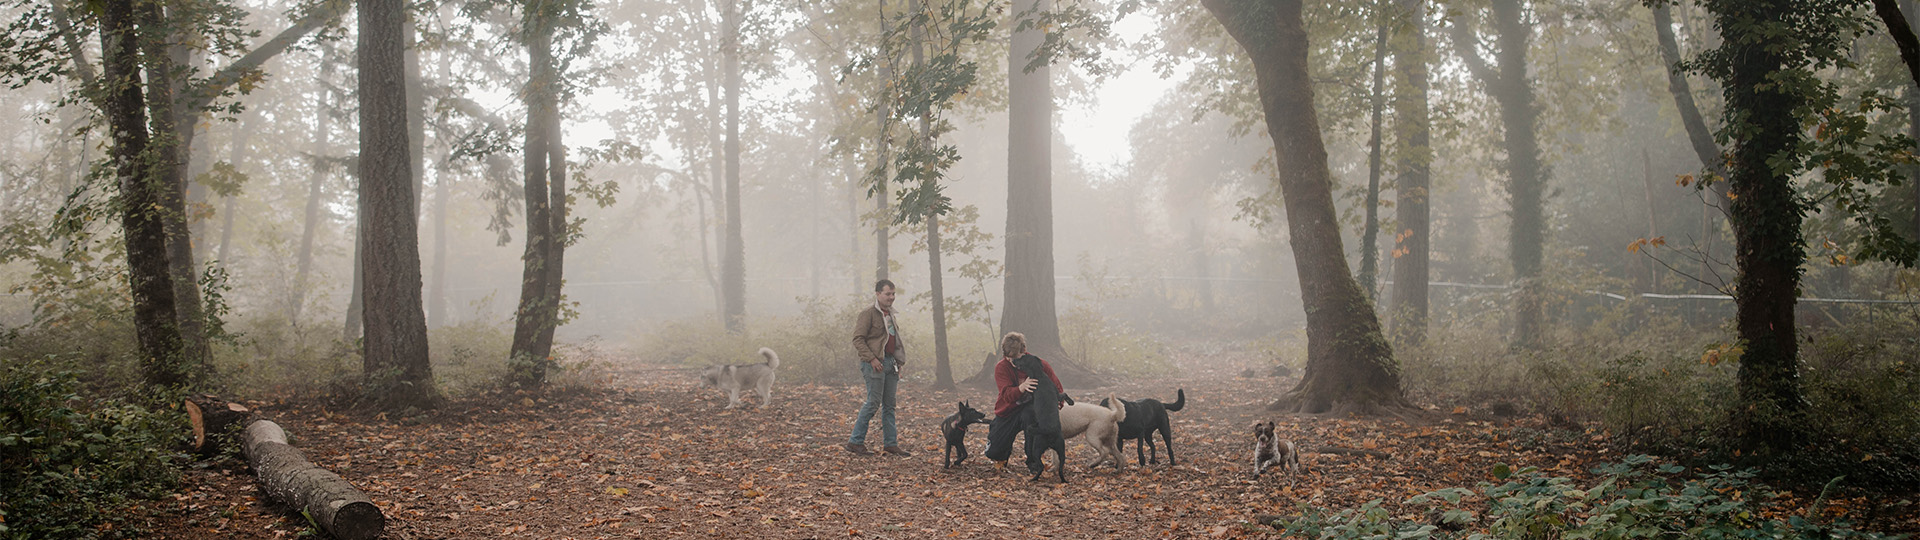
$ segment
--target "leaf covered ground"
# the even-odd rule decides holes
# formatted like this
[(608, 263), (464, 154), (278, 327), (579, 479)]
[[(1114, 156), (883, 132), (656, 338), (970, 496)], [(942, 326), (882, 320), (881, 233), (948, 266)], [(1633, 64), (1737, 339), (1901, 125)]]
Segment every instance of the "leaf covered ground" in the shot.
[[(1177, 374), (1103, 389), (1067, 389), (1074, 396), (1173, 399), (1176, 389), (1186, 389), (1187, 406), (1172, 415), (1177, 466), (1136, 467), (1130, 443), (1126, 470), (1084, 468), (1094, 454), (1078, 439), (1068, 442), (1068, 484), (1047, 477), (1031, 483), (1021, 467), (998, 471), (980, 457), (943, 471), (938, 423), (962, 399), (988, 410), (993, 395), (983, 388), (937, 393), (924, 384), (903, 383), (899, 395), (901, 443), (913, 456), (852, 456), (840, 448), (865, 391), (859, 387), (777, 383), (772, 408), (724, 410), (724, 395), (698, 386), (691, 371), (639, 364), (614, 366), (605, 389), (544, 396), (502, 394), (456, 402), (420, 417), (398, 419), (304, 403), (254, 403), (263, 416), (282, 424), (311, 459), (361, 487), (389, 517), (387, 538), (985, 538), (1240, 537), (1273, 535), (1272, 529), (1241, 525), (1257, 516), (1294, 514), (1301, 503), (1345, 509), (1379, 498), (1410, 520), (1425, 518), (1397, 503), (1431, 490), (1486, 481), (1495, 463), (1537, 467), (1552, 474), (1584, 479), (1593, 465), (1621, 458), (1594, 427), (1549, 426), (1540, 418), (1501, 418), (1447, 404), (1416, 420), (1305, 417), (1267, 413), (1262, 407), (1297, 379), (1240, 376), (1264, 362), (1245, 354), (1191, 349), (1176, 354)], [(245, 464), (229, 458), (198, 464), (173, 498), (143, 504), (145, 537), (267, 539), (314, 533), (299, 513), (265, 500)], [(1286, 436), (1308, 448), (1331, 446), (1374, 452), (1307, 454), (1307, 470), (1290, 484), (1282, 474), (1250, 480), (1251, 423), (1275, 419)], [(985, 426), (973, 426), (967, 442), (976, 457), (985, 447)], [(1847, 512), (1844, 499), (1828, 511)]]

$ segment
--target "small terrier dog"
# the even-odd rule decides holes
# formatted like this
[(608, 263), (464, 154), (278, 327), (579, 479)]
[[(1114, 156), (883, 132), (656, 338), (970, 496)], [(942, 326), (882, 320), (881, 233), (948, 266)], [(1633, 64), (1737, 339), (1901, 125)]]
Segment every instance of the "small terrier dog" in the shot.
[(958, 408), (956, 413), (945, 418), (940, 425), (946, 444), (943, 468), (949, 468), (962, 462), (970, 456), (964, 445), (964, 440), (969, 424), (987, 424), (985, 415), (963, 401), (958, 403)]
[(1289, 482), (1293, 480), (1294, 473), (1302, 469), (1298, 447), (1290, 440), (1281, 439), (1275, 434), (1276, 424), (1272, 421), (1256, 422), (1253, 427), (1255, 440), (1254, 457), (1254, 471), (1253, 478), (1257, 479), (1262, 472), (1269, 467), (1278, 466), (1288, 474)]

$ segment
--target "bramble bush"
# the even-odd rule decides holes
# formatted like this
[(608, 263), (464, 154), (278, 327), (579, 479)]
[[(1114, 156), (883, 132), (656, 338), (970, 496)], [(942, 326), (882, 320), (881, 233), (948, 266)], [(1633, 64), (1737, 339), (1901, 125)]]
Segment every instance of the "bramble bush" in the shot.
[(128, 402), (110, 399), (84, 401), (77, 392), (80, 377), (41, 359), (10, 364), (0, 371), (0, 477), (7, 478), (5, 489), (0, 490), (0, 538), (86, 538), (138, 536), (138, 531), (128, 530), (126, 509), (135, 499), (152, 498), (169, 492), (178, 478), (178, 465), (185, 457), (170, 449), (179, 447), (186, 419), (178, 410), (153, 410)]
[(1322, 540), (1373, 539), (1417, 540), (1428, 539), (1582, 539), (1605, 540), (1639, 538), (1764, 539), (1867, 539), (1900, 538), (1855, 530), (1849, 522), (1819, 520), (1820, 500), (1802, 514), (1779, 518), (1780, 510), (1759, 499), (1772, 491), (1753, 481), (1754, 473), (1720, 466), (1688, 476), (1686, 467), (1656, 463), (1652, 457), (1640, 455), (1594, 469), (1603, 479), (1584, 489), (1568, 478), (1547, 476), (1532, 468), (1512, 470), (1506, 465), (1494, 466), (1493, 475), (1501, 484), (1483, 482), (1472, 488), (1442, 489), (1407, 499), (1404, 510), (1425, 507), (1430, 520), (1418, 521), (1395, 518), (1378, 498), (1354, 509), (1334, 511), (1302, 505), (1301, 515), (1269, 521), (1287, 536)]

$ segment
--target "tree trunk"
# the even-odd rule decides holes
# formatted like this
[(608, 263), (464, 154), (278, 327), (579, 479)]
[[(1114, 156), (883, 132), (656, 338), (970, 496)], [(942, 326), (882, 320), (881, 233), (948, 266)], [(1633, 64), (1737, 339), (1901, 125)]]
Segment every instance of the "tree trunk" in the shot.
[(1513, 347), (1530, 350), (1542, 347), (1545, 328), (1541, 275), (1545, 234), (1544, 209), (1545, 173), (1541, 162), (1536, 133), (1539, 112), (1526, 64), (1531, 28), (1521, 21), (1521, 0), (1495, 0), (1491, 3), (1496, 37), (1495, 66), (1488, 67), (1477, 52), (1477, 39), (1464, 25), (1455, 25), (1457, 49), (1470, 70), (1486, 87), (1499, 106), (1503, 129), (1512, 216), (1509, 235), (1510, 258), (1515, 280)]
[[(1037, 27), (1014, 31), (1009, 51), (1009, 118), (1008, 191), (1002, 331), (1024, 333), (1030, 351), (1052, 362), (1057, 369), (1066, 356), (1058, 329), (1054, 275), (1051, 173), (1052, 121), (1053, 111), (1049, 66), (1045, 63), (1027, 69), (1047, 35), (1045, 29)], [(1051, 9), (1051, 0), (1020, 0), (1011, 10), (1018, 16), (1039, 18), (1040, 13)]]
[[(174, 291), (176, 317), (181, 341), (180, 366), (191, 385), (204, 378), (209, 361), (199, 286), (185, 201), (186, 181), (184, 174), (192, 130), (190, 123), (183, 122), (176, 98), (183, 84), (179, 79), (181, 55), (171, 44), (181, 36), (145, 34), (141, 39), (145, 62), (148, 117), (150, 137), (149, 150), (154, 157), (149, 169), (155, 180), (163, 183), (158, 214), (166, 237), (168, 267)], [(152, 29), (156, 33), (175, 26), (158, 3), (142, 3), (137, 6), (142, 29)]]
[[(289, 292), (287, 311), (291, 326), (297, 327), (302, 314), (311, 270), (313, 249), (318, 229), (328, 165), (326, 161), (331, 130), (331, 116), (327, 110), (334, 98), (332, 92), (323, 90), (315, 106), (316, 117), (311, 152), (312, 167), (308, 183), (308, 193), (304, 210), (301, 239), (296, 256), (296, 272), (292, 288)], [(333, 62), (322, 60), (321, 80), (331, 79)], [(354, 261), (358, 264), (358, 250)]]
[(430, 283), (428, 295), (427, 325), (430, 329), (444, 326), (448, 323), (446, 292), (446, 264), (449, 245), (447, 237), (448, 233), (447, 210), (450, 192), (451, 171), (445, 167), (449, 157), (443, 157), (435, 178), (433, 217), (434, 239)]
[(553, 19), (536, 14), (530, 14), (524, 19), (529, 27), (527, 46), (529, 57), (530, 80), (526, 94), (527, 114), (523, 154), (523, 180), (527, 226), (523, 256), (523, 277), (514, 335), (509, 357), (515, 383), (523, 387), (536, 388), (544, 385), (549, 358), (539, 345), (545, 328), (555, 323), (551, 316), (556, 299), (548, 296), (553, 242), (557, 242), (561, 233), (552, 229), (553, 203), (548, 185), (554, 122), (549, 120), (557, 115), (558, 75), (552, 53)]
[[(711, 241), (708, 237), (708, 222), (702, 221), (702, 255), (703, 269), (712, 290), (716, 316), (722, 324), (726, 324), (726, 294), (720, 280), (718, 266), (710, 260), (709, 249), (718, 257), (718, 253), (724, 249), (722, 235), (725, 223), (730, 219), (722, 202), (725, 190), (724, 181), (726, 174), (724, 147), (721, 134), (724, 130), (725, 119), (721, 93), (724, 81), (716, 62), (709, 58), (704, 65), (707, 71), (708, 115), (712, 123), (709, 130), (710, 166), (707, 195), (714, 212)], [(714, 56), (719, 56), (717, 49)]]
[(363, 313), (364, 309), (364, 283), (365, 279), (363, 263), (365, 256), (362, 240), (366, 233), (365, 217), (361, 216), (356, 219), (353, 241), (355, 245), (352, 264), (353, 269), (350, 287), (349, 305), (344, 316), (342, 339), (345, 343), (353, 344), (354, 349), (362, 349), (354, 342), (362, 338), (364, 327)]
[[(888, 279), (890, 271), (889, 241), (892, 216), (890, 211), (889, 168), (890, 160), (888, 131), (892, 104), (891, 97), (884, 97), (876, 107), (876, 139), (874, 180), (875, 184), (873, 193), (878, 209), (876, 240), (876, 280)], [(885, 10), (886, 0), (877, 0), (880, 28), (882, 58), (878, 62), (878, 79), (891, 86), (893, 79), (891, 57), (885, 42), (889, 29)]]
[[(1643, 146), (1643, 174), (1644, 198), (1646, 205), (1648, 233), (1646, 238), (1655, 238), (1659, 237), (1657, 222), (1659, 213), (1656, 206), (1655, 183), (1653, 177), (1650, 153)], [(1647, 291), (1656, 292), (1660, 291), (1660, 282), (1658, 270), (1650, 263), (1645, 264), (1647, 272)]]
[(121, 194), (120, 214), (127, 255), (135, 328), (145, 380), (151, 387), (173, 387), (188, 383), (188, 373), (182, 367), (182, 347), (175, 310), (174, 290), (168, 266), (167, 235), (158, 208), (170, 185), (152, 174), (155, 161), (172, 161), (168, 155), (151, 152), (144, 98), (141, 93), (139, 44), (142, 40), (136, 29), (134, 1), (130, 0), (106, 0), (100, 9), (104, 91), (98, 99), (112, 134), (111, 156)]
[(724, 148), (726, 175), (725, 198), (726, 212), (725, 247), (721, 254), (721, 282), (725, 300), (723, 318), (729, 333), (739, 334), (745, 331), (744, 268), (744, 255), (740, 187), (740, 120), (739, 105), (742, 82), (739, 53), (742, 18), (738, 0), (724, 0), (723, 16), (722, 65), (725, 87), (726, 126)]
[(361, 0), (358, 4), (359, 173), (362, 232), (361, 237), (365, 335), (362, 365), (374, 403), (392, 410), (431, 405), (439, 399), (432, 376), (421, 296), (422, 289), (412, 168), (407, 129), (404, 55), (407, 14), (402, 0)]
[[(950, 361), (943, 281), (943, 272), (939, 218), (939, 213), (930, 211), (926, 217), (929, 264), (929, 282), (935, 354), (935, 390), (950, 390), (955, 388)], [(927, 43), (924, 8), (922, 2), (912, 1), (910, 10), (912, 23), (911, 30), (913, 61), (916, 67), (923, 67), (925, 63), (925, 48)], [(928, 113), (919, 119), (919, 137), (922, 148), (932, 148), (935, 142)]]
[(1808, 103), (1796, 90), (1776, 84), (1776, 77), (1789, 70), (1787, 53), (1756, 33), (1786, 25), (1799, 6), (1783, 0), (1745, 0), (1707, 4), (1715, 15), (1717, 28), (1727, 29), (1722, 50), (1730, 60), (1722, 86), (1733, 131), (1742, 135), (1732, 148), (1729, 170), (1731, 223), (1735, 234), (1737, 275), (1735, 289), (1737, 333), (1744, 346), (1737, 375), (1739, 394), (1745, 412), (1736, 414), (1736, 430), (1750, 446), (1748, 450), (1763, 453), (1791, 448), (1805, 431), (1794, 419), (1807, 407), (1800, 394), (1798, 348), (1794, 315), (1802, 261), (1801, 228), (1805, 208), (1797, 201), (1791, 182), (1791, 171), (1772, 165), (1777, 156), (1793, 156), (1804, 138), (1797, 112)]
[(1381, 332), (1371, 304), (1347, 268), (1331, 194), (1332, 181), (1313, 101), (1308, 68), (1308, 44), (1299, 0), (1203, 0), (1202, 4), (1225, 26), (1229, 35), (1246, 50), (1255, 69), (1257, 86), (1270, 137), (1274, 140), (1280, 173), (1278, 180), (1307, 316), (1308, 361), (1302, 382), (1268, 408), (1306, 413), (1383, 412), (1408, 406), (1399, 381), (1399, 367)]
[(334, 537), (344, 540), (359, 540), (378, 538), (384, 530), (385, 518), (379, 509), (361, 492), (339, 475), (313, 464), (297, 449), (288, 444), (284, 431), (272, 421), (260, 420), (248, 425), (243, 438), (243, 449), (265, 492), (272, 498), (302, 513), (316, 525)]
[[(1920, 243), (1920, 164), (1908, 166), (1910, 191), (1913, 197), (1914, 206), (1910, 209), (1913, 214), (1911, 231), (1916, 241)], [(1908, 86), (1906, 91), (1909, 104), (1909, 124), (1908, 133), (1910, 137), (1920, 141), (1920, 80)], [(1910, 29), (1915, 26), (1915, 17), (1920, 14), (1920, 7), (1912, 0), (1900, 0), (1900, 6)], [(1912, 262), (1915, 267), (1920, 267), (1920, 257)]]
[(1652, 9), (1657, 45), (1667, 69), (1669, 91), (1673, 95), (1680, 118), (1690, 144), (1706, 173), (1702, 181), (1709, 203), (1709, 208), (1703, 210), (1700, 241), (1702, 252), (1710, 256), (1702, 258), (1702, 276), (1712, 275), (1712, 248), (1719, 231), (1714, 215), (1716, 210), (1723, 216), (1727, 211), (1726, 158), (1707, 125), (1694, 100), (1686, 73), (1680, 69), (1681, 56), (1673, 29), (1670, 6), (1664, 3), (1657, 3)]
[[(559, 314), (563, 300), (564, 256), (568, 241), (568, 214), (566, 190), (568, 169), (560, 115), (557, 98), (546, 119), (548, 172), (549, 232), (548, 251), (546, 255), (545, 296), (548, 301), (547, 313), (543, 315), (547, 323), (541, 325), (534, 346), (537, 357), (550, 359), (542, 365), (548, 368), (553, 367), (552, 352), (555, 333), (559, 324)], [(553, 81), (559, 87), (559, 75), (556, 70)], [(547, 374), (541, 373), (541, 384)]]
[(1394, 37), (1395, 72), (1398, 79), (1394, 99), (1399, 174), (1395, 181), (1397, 230), (1394, 235), (1394, 258), (1391, 263), (1394, 278), (1392, 318), (1394, 339), (1404, 348), (1419, 347), (1424, 341), (1429, 319), (1431, 172), (1429, 83), (1425, 0), (1399, 0), (1399, 16), (1405, 17), (1406, 23), (1395, 26), (1404, 30)]
[(1377, 289), (1378, 259), (1377, 241), (1379, 230), (1378, 218), (1380, 183), (1383, 168), (1382, 143), (1384, 68), (1390, 19), (1385, 11), (1386, 5), (1383, 0), (1375, 5), (1382, 12), (1374, 14), (1378, 19), (1370, 98), (1371, 109), (1368, 166), (1369, 172), (1364, 205), (1365, 220), (1362, 233), (1360, 252), (1361, 258), (1358, 280), (1368, 298), (1374, 298)]

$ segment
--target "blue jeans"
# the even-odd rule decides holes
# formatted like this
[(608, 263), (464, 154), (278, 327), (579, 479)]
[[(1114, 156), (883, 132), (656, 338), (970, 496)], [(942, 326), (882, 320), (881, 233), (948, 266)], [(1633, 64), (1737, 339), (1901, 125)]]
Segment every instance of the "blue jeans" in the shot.
[(877, 409), (880, 415), (884, 446), (897, 446), (897, 425), (895, 415), (895, 396), (899, 378), (898, 369), (895, 365), (895, 357), (887, 356), (882, 362), (885, 373), (876, 371), (869, 363), (860, 361), (859, 365), (866, 387), (866, 398), (854, 422), (849, 443), (864, 445), (870, 423)]

